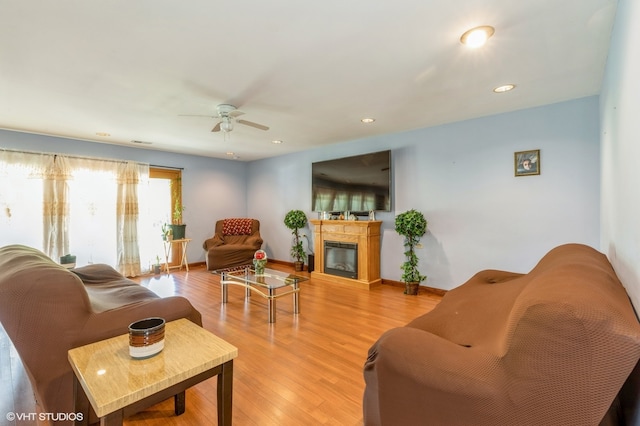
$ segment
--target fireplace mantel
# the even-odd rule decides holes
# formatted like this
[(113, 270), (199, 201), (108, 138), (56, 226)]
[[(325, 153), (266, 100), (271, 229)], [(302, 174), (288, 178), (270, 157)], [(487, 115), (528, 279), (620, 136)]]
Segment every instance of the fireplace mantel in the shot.
[[(311, 274), (312, 279), (335, 282), (356, 287), (369, 289), (381, 285), (380, 270), (380, 233), (381, 221), (357, 221), (335, 220), (321, 220), (313, 219), (309, 222), (314, 225), (314, 243), (315, 261), (314, 270)], [(325, 240), (338, 242), (353, 243), (358, 244), (358, 279), (353, 279), (325, 273), (324, 244)]]

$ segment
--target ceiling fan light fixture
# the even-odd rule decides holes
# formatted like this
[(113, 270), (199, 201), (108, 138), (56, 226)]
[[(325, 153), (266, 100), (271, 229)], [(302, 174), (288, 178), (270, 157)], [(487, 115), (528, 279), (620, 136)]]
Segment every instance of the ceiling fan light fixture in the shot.
[(228, 117), (223, 117), (222, 121), (220, 125), (220, 129), (224, 132), (231, 132), (233, 129), (233, 124), (232, 120)]
[(465, 32), (460, 38), (461, 43), (471, 48), (478, 48), (484, 46), (489, 38), (494, 34), (495, 30), (492, 26), (480, 26), (471, 29)]

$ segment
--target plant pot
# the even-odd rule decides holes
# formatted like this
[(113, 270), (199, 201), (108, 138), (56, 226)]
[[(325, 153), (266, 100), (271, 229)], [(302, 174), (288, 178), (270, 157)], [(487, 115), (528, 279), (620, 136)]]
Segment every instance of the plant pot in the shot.
[(414, 282), (410, 283), (405, 283), (405, 289), (404, 294), (411, 295), (418, 295), (419, 283), (417, 282)]
[(294, 267), (296, 272), (300, 272), (303, 271), (304, 266), (304, 262), (300, 261), (295, 261), (294, 263)]
[(153, 268), (154, 274), (159, 274), (161, 271), (161, 265), (153, 265)]
[(174, 240), (183, 239), (185, 238), (186, 224), (179, 225), (175, 225), (173, 224), (168, 226), (170, 226), (171, 227), (172, 231), (172, 235)]

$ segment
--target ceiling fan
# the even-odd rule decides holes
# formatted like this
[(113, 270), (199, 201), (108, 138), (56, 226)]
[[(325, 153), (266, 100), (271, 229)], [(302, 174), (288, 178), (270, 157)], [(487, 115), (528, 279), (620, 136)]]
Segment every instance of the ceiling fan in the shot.
[(217, 111), (217, 115), (211, 117), (214, 118), (219, 118), (220, 120), (211, 131), (214, 132), (221, 132), (227, 133), (233, 130), (235, 122), (262, 130), (269, 130), (268, 126), (245, 120), (238, 120), (237, 117), (244, 114), (244, 112), (238, 110), (235, 106), (228, 104), (221, 104), (216, 107)]

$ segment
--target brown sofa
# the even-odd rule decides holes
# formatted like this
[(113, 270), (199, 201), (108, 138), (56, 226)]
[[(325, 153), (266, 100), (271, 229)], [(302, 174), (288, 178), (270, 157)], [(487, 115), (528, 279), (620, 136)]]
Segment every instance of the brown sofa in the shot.
[[(553, 248), (528, 275), (490, 270), (481, 271), (464, 284), (448, 292), (436, 308), (406, 325), (385, 332), (371, 348), (365, 366), (364, 425), (573, 425), (624, 424), (623, 413), (631, 411), (615, 398), (640, 358), (640, 325), (626, 293), (605, 256), (589, 247), (575, 243)], [(637, 397), (637, 382), (631, 386)]]
[(203, 248), (206, 252), (206, 262), (208, 270), (218, 270), (251, 264), (255, 251), (261, 248), (263, 241), (260, 235), (260, 223), (257, 219), (237, 218), (217, 220), (215, 227), (214, 236), (204, 241)]
[(140, 319), (156, 316), (162, 317), (169, 321), (181, 318), (186, 318), (201, 326), (201, 314), (184, 297), (173, 297), (161, 298), (146, 288), (126, 278), (109, 266), (99, 264), (68, 270), (54, 262), (42, 252), (26, 246), (13, 245), (0, 248), (0, 320), (18, 352), (32, 385), (36, 399), (42, 412), (53, 413), (74, 413), (73, 384), (73, 373), (67, 358), (67, 351), (72, 348), (127, 333), (129, 324)]

